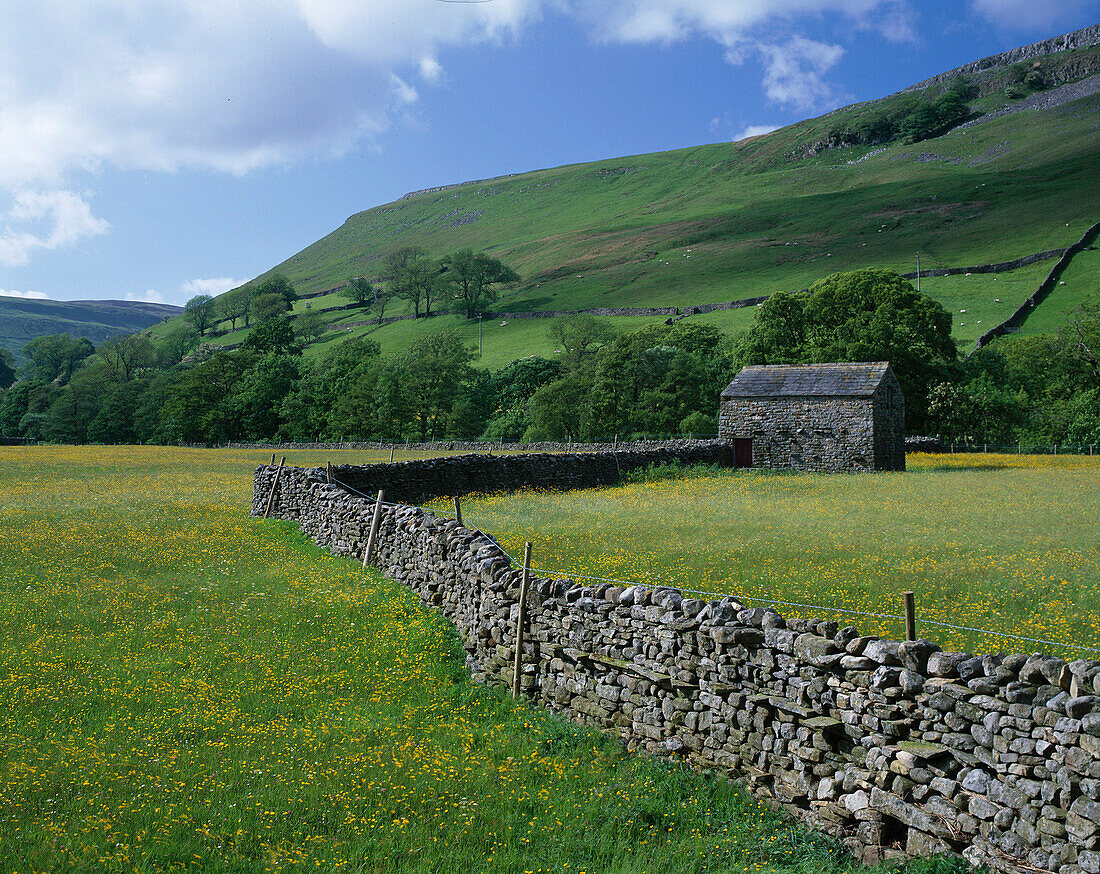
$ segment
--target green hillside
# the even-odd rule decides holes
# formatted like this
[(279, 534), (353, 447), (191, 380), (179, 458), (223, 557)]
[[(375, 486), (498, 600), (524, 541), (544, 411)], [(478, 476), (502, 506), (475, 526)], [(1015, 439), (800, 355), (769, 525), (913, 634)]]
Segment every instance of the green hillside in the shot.
[[(569, 311), (596, 307), (687, 307), (803, 289), (829, 273), (874, 265), (912, 272), (919, 252), (923, 270), (1001, 262), (1071, 245), (1100, 215), (1100, 46), (1044, 56), (1041, 60), (991, 69), (965, 80), (968, 123), (920, 142), (853, 143), (883, 123), (945, 98), (951, 82), (844, 108), (754, 139), (554, 168), (420, 192), (351, 216), (340, 228), (268, 271), (285, 274), (302, 294), (319, 295), (294, 307), (329, 310), (333, 327), (325, 342), (370, 330), (386, 351), (401, 348), (411, 337), (452, 324), (476, 347), (477, 327), (454, 315), (415, 325), (400, 322), (371, 330), (363, 310), (334, 309), (348, 302), (334, 292), (355, 275), (379, 280), (383, 255), (401, 246), (421, 246), (434, 258), (465, 247), (488, 252), (516, 269), (523, 280), (503, 293), (494, 312)], [(1011, 313), (1039, 285), (1054, 258), (1006, 273), (924, 278), (921, 287), (955, 314), (955, 337), (963, 348)], [(508, 323), (487, 317), (483, 323), (484, 366), (494, 366), (519, 354), (551, 352), (547, 320)], [(689, 317), (737, 331), (750, 322), (752, 310), (733, 310)], [(1074, 268), (1077, 288), (1098, 284), (1100, 267), (1093, 258)], [(1059, 294), (1035, 312), (1046, 331), (1060, 313)], [(239, 343), (244, 331), (222, 334), (215, 342)], [(1020, 84), (1032, 70), (1041, 73), (1035, 88)], [(387, 308), (387, 317), (409, 311), (400, 302)]]
[(172, 305), (130, 301), (59, 301), (28, 299), (0, 296), (0, 346), (9, 349), (19, 362), (23, 361), (22, 350), (25, 344), (38, 337), (64, 333), (76, 338), (83, 336), (97, 346), (109, 337), (132, 334), (180, 313), (182, 308)]

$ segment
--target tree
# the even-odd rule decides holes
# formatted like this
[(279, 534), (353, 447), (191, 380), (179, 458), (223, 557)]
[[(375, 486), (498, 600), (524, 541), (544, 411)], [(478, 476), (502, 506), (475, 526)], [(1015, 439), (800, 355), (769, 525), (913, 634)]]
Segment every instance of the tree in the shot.
[(1066, 323), (1059, 330), (1057, 344), (1063, 353), (1085, 365), (1091, 372), (1094, 378), (1100, 383), (1100, 297), (1091, 295), (1080, 302), (1069, 312)]
[(100, 346), (97, 352), (109, 378), (117, 382), (128, 382), (139, 372), (156, 364), (156, 351), (151, 341), (146, 337), (138, 335), (131, 335), (125, 337), (108, 339)]
[(205, 330), (215, 324), (216, 308), (213, 297), (207, 294), (201, 294), (193, 297), (184, 305), (184, 318), (191, 322), (201, 337), (205, 334)]
[(89, 340), (83, 337), (73, 338), (66, 334), (58, 334), (40, 337), (27, 343), (23, 350), (28, 359), (25, 371), (29, 378), (45, 382), (58, 381), (63, 384), (68, 382), (84, 360), (94, 353), (95, 348)]
[(448, 330), (430, 334), (418, 340), (403, 354), (394, 359), (389, 369), (391, 377), (396, 372), (398, 384), (407, 404), (413, 423), (422, 439), (434, 439), (444, 429), (452, 408), (461, 395), (464, 384), (471, 378), (473, 372), (468, 363), (470, 355), (455, 331)]
[(378, 313), (377, 322), (380, 326), (383, 321), (384, 311), (392, 296), (392, 291), (384, 287), (374, 287), (373, 292), (373, 302), (378, 306)]
[(244, 372), (235, 386), (232, 399), (233, 407), (240, 417), (243, 436), (247, 439), (270, 439), (277, 436), (282, 422), (280, 410), (284, 401), (295, 389), (300, 373), (300, 356), (272, 352), (263, 356), (254, 365)]
[(231, 320), (232, 330), (236, 331), (236, 320), (248, 317), (251, 290), (246, 287), (241, 287), (228, 292), (217, 299), (220, 314), (222, 319)]
[(574, 372), (562, 378), (541, 386), (530, 399), (529, 410), (531, 424), (524, 436), (527, 440), (575, 440), (580, 436), (582, 424), (581, 414), (588, 397), (590, 384), (584, 372)]
[(951, 380), (958, 353), (951, 335), (951, 316), (939, 303), (915, 291), (911, 284), (890, 270), (872, 268), (832, 275), (814, 284), (805, 294), (782, 296), (778, 302), (759, 308), (755, 322), (738, 347), (740, 364), (754, 364), (889, 361), (904, 391), (907, 430), (918, 434), (927, 424), (928, 393), (932, 385)]
[(249, 315), (258, 323), (279, 317), (290, 309), (285, 300), (281, 295), (274, 293), (255, 294), (250, 300), (249, 307)]
[(443, 258), (441, 262), (444, 278), (451, 286), (462, 310), (468, 319), (475, 318), (485, 302), (495, 302), (499, 297), (492, 285), (519, 281), (519, 276), (510, 268), (484, 253), (475, 253), (470, 249), (464, 249)]
[(605, 322), (586, 314), (579, 314), (554, 321), (550, 329), (550, 338), (561, 346), (562, 360), (567, 366), (575, 369), (581, 366), (601, 348), (614, 338), (616, 332)]
[(283, 298), (288, 311), (299, 298), (294, 287), (286, 276), (280, 273), (274, 273), (260, 282), (256, 289), (256, 295), (276, 294)]
[(191, 325), (185, 323), (181, 323), (165, 334), (158, 347), (158, 354), (162, 365), (170, 367), (180, 363), (188, 353), (192, 351), (198, 344), (198, 334)]
[(297, 334), (306, 344), (316, 342), (328, 329), (328, 317), (320, 310), (309, 310), (296, 318), (294, 325)]
[(339, 292), (341, 296), (346, 298), (355, 304), (362, 306), (369, 306), (374, 297), (374, 288), (370, 282), (362, 277), (357, 277), (350, 280)]
[(173, 439), (191, 442), (212, 442), (239, 438), (243, 434), (240, 409), (233, 402), (235, 391), (243, 375), (256, 360), (256, 354), (217, 352), (207, 361), (185, 372), (168, 390), (168, 398), (161, 409), (164, 431)]
[(11, 351), (4, 347), (0, 347), (0, 390), (8, 388), (15, 382), (16, 378), (15, 360)]
[(241, 346), (242, 350), (258, 352), (262, 354), (272, 353), (281, 354), (301, 354), (301, 349), (289, 320), (284, 317), (274, 317), (260, 323), (249, 332)]
[(388, 254), (384, 260), (385, 277), (392, 296), (407, 300), (414, 306), (414, 318), (420, 318), (420, 306), (423, 301), (426, 316), (431, 316), (431, 301), (440, 287), (440, 264), (428, 257), (421, 247), (404, 247)]

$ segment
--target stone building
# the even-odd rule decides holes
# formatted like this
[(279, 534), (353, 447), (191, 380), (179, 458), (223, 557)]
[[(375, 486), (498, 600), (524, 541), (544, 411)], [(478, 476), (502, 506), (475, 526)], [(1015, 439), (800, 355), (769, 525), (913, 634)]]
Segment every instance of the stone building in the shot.
[(900, 385), (887, 362), (745, 366), (722, 393), (719, 415), (719, 436), (733, 445), (736, 466), (826, 471), (904, 470), (904, 402)]

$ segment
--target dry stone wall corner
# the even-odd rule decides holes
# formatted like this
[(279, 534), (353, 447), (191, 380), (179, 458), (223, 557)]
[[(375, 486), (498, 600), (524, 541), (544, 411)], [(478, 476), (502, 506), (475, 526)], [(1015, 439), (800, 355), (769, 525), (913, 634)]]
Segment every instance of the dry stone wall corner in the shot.
[[(831, 621), (786, 618), (771, 609), (749, 608), (732, 597), (704, 601), (670, 588), (650, 588), (532, 578), (522, 690), (535, 701), (574, 720), (614, 732), (633, 747), (721, 769), (781, 803), (801, 820), (840, 837), (865, 861), (951, 851), (994, 870), (1100, 874), (1100, 661), (1069, 661), (1039, 654), (983, 655), (943, 652), (931, 641), (896, 642), (867, 636)], [(413, 506), (385, 505), (381, 519), (376, 565), (455, 623), (475, 680), (510, 685), (520, 572), (493, 539)], [(325, 471), (285, 468), (275, 491), (272, 515), (294, 520), (313, 540), (339, 554), (362, 556), (373, 511), (372, 501), (325, 481)], [(429, 473), (418, 478), (392, 470), (360, 469), (373, 484), (392, 474), (384, 489), (398, 495), (404, 482), (426, 490)], [(251, 513), (261, 516), (274, 478), (273, 467), (257, 468)], [(453, 489), (456, 465), (434, 467), (436, 488)]]

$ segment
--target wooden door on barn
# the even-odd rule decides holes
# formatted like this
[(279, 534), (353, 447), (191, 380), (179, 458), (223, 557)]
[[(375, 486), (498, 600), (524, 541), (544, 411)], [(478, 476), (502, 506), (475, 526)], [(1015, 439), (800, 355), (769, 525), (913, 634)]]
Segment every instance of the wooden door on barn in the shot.
[(751, 468), (753, 465), (753, 457), (752, 438), (734, 438), (734, 453), (735, 467), (740, 468)]

